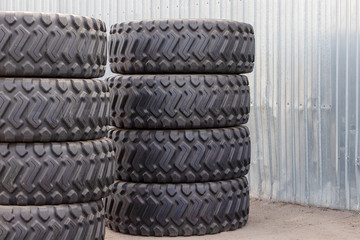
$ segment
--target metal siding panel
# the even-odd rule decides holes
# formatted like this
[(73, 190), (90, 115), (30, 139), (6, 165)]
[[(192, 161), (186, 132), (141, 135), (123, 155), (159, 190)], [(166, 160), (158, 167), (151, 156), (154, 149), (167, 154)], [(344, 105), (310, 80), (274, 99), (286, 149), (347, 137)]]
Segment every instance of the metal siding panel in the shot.
[[(242, 0), (194, 0), (142, 0), (126, 1), (70, 0), (28, 1), (15, 0), (0, 2), (0, 10), (60, 12), (85, 15), (103, 19), (107, 24), (107, 30), (113, 24), (118, 22), (142, 19), (177, 18), (217, 18), (232, 19), (249, 23), (254, 26), (256, 35), (256, 62), (254, 72), (249, 75), (251, 91), (251, 118), (249, 123), (252, 139), (252, 165), (249, 177), (252, 196), (326, 207), (360, 210), (360, 144), (359, 137), (360, 121), (359, 84), (360, 58), (359, 38), (360, 30), (360, 3), (356, 0), (332, 0), (326, 1), (298, 0)], [(108, 67), (106, 76), (112, 75)]]

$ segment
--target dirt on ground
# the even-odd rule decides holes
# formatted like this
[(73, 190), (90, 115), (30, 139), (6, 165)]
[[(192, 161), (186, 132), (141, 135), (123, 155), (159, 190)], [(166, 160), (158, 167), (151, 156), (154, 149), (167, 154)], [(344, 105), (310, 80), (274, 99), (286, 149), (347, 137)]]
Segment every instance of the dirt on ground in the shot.
[[(333, 239), (352, 240), (360, 239), (360, 212), (333, 210), (324, 208), (310, 207), (285, 203), (273, 202), (265, 200), (251, 199), (250, 210), (250, 217), (246, 226), (235, 231), (226, 232), (218, 234), (192, 237), (186, 237), (186, 240), (219, 240), (260, 239), (288, 240), (303, 239), (324, 239), (329, 240)], [(174, 240), (174, 238), (167, 237), (159, 238), (134, 236), (126, 235), (111, 231), (110, 229), (106, 229), (106, 235), (105, 240), (130, 240), (145, 239), (143, 240), (157, 239), (165, 240), (169, 239)]]

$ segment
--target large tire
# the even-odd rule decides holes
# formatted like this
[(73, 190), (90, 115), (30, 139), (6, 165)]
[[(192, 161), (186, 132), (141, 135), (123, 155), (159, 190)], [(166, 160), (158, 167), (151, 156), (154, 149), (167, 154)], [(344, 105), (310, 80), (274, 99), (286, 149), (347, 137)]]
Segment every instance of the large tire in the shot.
[(103, 76), (105, 72), (105, 68), (107, 60), (107, 39), (105, 23), (97, 19), (81, 16), (64, 14), (21, 12), (0, 12), (0, 76), (7, 76), (62, 77), (69, 78), (73, 77), (84, 78), (94, 78)]
[(249, 209), (249, 193), (248, 184), (245, 177), (226, 181), (189, 184), (138, 184), (134, 183), (118, 182), (114, 184), (113, 194), (105, 199), (105, 215), (107, 225), (113, 230), (128, 234), (152, 236), (182, 236), (211, 234), (230, 230), (234, 230), (245, 225), (248, 219)]
[(0, 143), (0, 204), (5, 205), (41, 205), (84, 202), (98, 200), (108, 195), (110, 185), (114, 182), (115, 168), (115, 162), (113, 144), (110, 139), (105, 138), (98, 140), (79, 142), (43, 143)]
[(111, 104), (112, 124), (120, 128), (171, 129), (178, 128), (202, 128), (229, 127), (244, 124), (248, 121), (250, 109), (250, 96), (247, 76), (235, 75), (120, 75), (108, 79), (111, 95)]
[(243, 176), (248, 173), (250, 165), (250, 142), (249, 131), (247, 127), (234, 127), (232, 128), (204, 129), (200, 130), (133, 130), (114, 129), (109, 132), (109, 137), (114, 140), (114, 145), (116, 149), (117, 173), (118, 180), (136, 182), (154, 182), (168, 183), (191, 182), (200, 182), (224, 180)]
[(64, 205), (29, 206), (0, 206), (0, 239), (5, 240), (61, 240), (103, 240), (105, 235), (105, 223), (103, 205), (101, 200), (87, 203)]
[(255, 43), (254, 34), (252, 26), (248, 24), (225, 20), (199, 20), (160, 20), (138, 21), (116, 24), (111, 26), (110, 35), (109, 57), (111, 70), (115, 73), (202, 73), (224, 73), (222, 74), (248, 73), (252, 71), (254, 65)]
[(106, 136), (110, 117), (110, 93), (106, 82), (100, 80), (66, 79), (5, 78), (0, 78), (0, 142), (37, 142), (60, 141), (72, 141), (96, 139)]

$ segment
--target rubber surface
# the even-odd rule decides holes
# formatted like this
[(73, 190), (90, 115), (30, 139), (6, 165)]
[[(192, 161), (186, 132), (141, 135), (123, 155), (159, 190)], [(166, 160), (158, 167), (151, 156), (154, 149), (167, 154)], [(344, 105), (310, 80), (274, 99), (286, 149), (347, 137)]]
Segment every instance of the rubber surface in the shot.
[(113, 194), (105, 199), (105, 215), (107, 225), (113, 230), (124, 233), (136, 235), (157, 236), (177, 236), (202, 235), (237, 229), (245, 225), (248, 219), (249, 209), (249, 194), (248, 183), (245, 177), (227, 181), (190, 184), (141, 184), (120, 182), (116, 182), (113, 187)]
[(75, 142), (47, 143), (0, 143), (0, 204), (5, 205), (39, 205), (69, 203), (84, 202), (101, 199), (109, 194), (109, 186), (114, 182), (115, 168), (115, 163), (113, 144), (111, 140), (107, 138), (98, 140)]
[(106, 27), (104, 22), (97, 19), (82, 16), (54, 13), (11, 12), (0, 12), (0, 76), (55, 77), (62, 77), (69, 78), (73, 77), (82, 78), (94, 78), (103, 76), (105, 72), (105, 68), (107, 60), (107, 42)]
[(116, 175), (119, 180), (135, 182), (159, 182), (163, 183), (186, 182), (199, 182), (223, 180), (235, 178), (243, 176), (248, 173), (250, 165), (251, 146), (250, 142), (249, 131), (247, 127), (234, 127), (232, 128), (225, 128), (194, 130), (130, 130), (114, 129), (109, 132), (109, 137), (114, 140), (114, 145), (116, 149), (117, 170)]
[(254, 32), (252, 26), (248, 24), (225, 20), (199, 19), (190, 19), (185, 20), (157, 20), (128, 22), (112, 25), (110, 31), (109, 56), (111, 70), (115, 73), (201, 73), (248, 73), (253, 70), (255, 57), (255, 43)]
[(0, 78), (0, 142), (38, 142), (61, 141), (71, 141), (97, 139), (106, 136), (110, 117), (110, 93), (106, 82), (99, 80), (68, 79), (24, 78)]
[(238, 75), (120, 75), (106, 79), (110, 87), (111, 97), (111, 105), (112, 125), (122, 128), (145, 128), (152, 129), (197, 128), (229, 127), (244, 124), (248, 121), (250, 109), (250, 100), (249, 83), (246, 76)]
[(99, 201), (86, 203), (65, 205), (25, 206), (0, 206), (0, 239), (5, 240), (60, 240), (100, 240), (104, 239), (105, 231), (105, 222), (103, 214), (103, 205), (101, 200)]

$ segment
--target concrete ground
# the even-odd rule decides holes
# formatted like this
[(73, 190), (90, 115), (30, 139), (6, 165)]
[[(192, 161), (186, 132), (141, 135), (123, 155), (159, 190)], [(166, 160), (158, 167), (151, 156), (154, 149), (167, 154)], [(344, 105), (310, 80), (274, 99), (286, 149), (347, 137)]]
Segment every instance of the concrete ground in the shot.
[[(187, 240), (215, 240), (219, 239), (224, 240), (255, 239), (272, 239), (276, 240), (301, 239), (324, 239), (328, 240), (335, 239), (337, 240), (342, 239), (360, 239), (360, 212), (332, 210), (323, 208), (309, 207), (283, 203), (279, 203), (255, 199), (251, 199), (250, 216), (248, 223), (244, 228), (229, 232), (220, 233), (220, 234), (181, 238)], [(168, 239), (174, 240), (174, 238), (165, 237), (161, 238), (145, 237), (133, 236), (121, 234), (107, 229), (105, 240), (135, 240), (140, 239), (144, 240), (157, 239), (163, 240)]]

